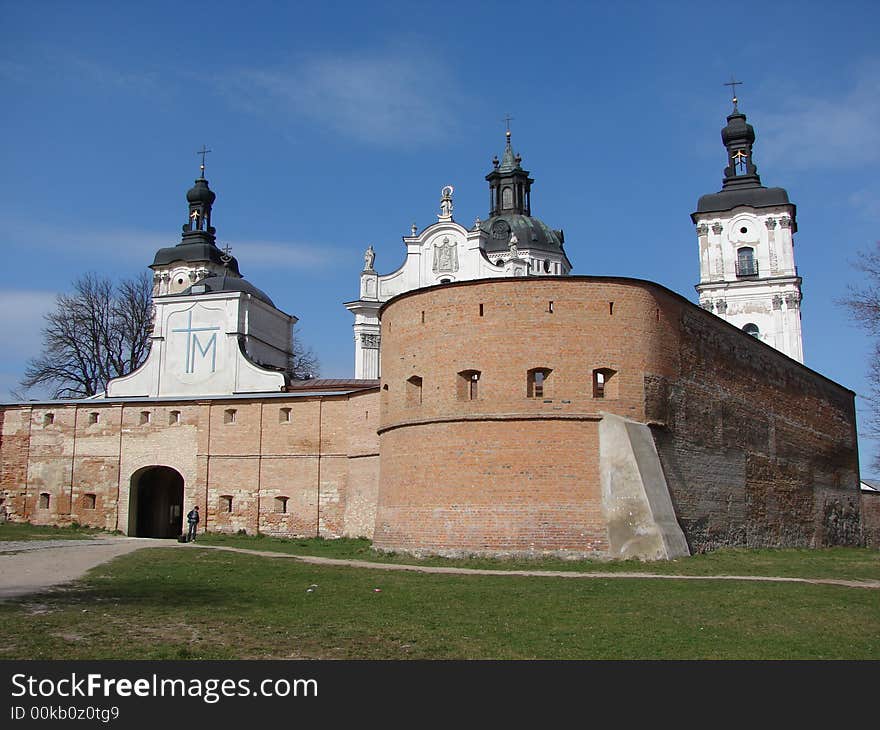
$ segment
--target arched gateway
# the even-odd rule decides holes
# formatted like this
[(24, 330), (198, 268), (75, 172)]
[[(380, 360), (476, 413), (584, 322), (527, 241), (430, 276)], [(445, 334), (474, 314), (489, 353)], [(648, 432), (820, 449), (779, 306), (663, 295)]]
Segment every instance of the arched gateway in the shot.
[(137, 471), (131, 476), (130, 485), (128, 532), (129, 536), (163, 538), (172, 538), (182, 534), (183, 512), (184, 480), (180, 473), (168, 466), (148, 466)]

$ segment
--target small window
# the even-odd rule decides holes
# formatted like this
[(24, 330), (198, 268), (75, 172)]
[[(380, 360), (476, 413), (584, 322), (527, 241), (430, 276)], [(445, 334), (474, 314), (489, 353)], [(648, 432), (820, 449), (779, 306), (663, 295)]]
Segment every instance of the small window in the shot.
[(419, 376), (412, 376), (406, 380), (406, 400), (407, 406), (417, 406), (422, 404), (422, 389), (423, 379)]
[(458, 400), (468, 401), (478, 400), (478, 388), (481, 372), (474, 370), (466, 370), (458, 373), (458, 381), (457, 392)]
[(485, 304), (481, 303), (479, 305), (479, 316), (482, 317), (484, 316), (484, 305)]
[(175, 425), (180, 423), (181, 412), (177, 410), (173, 410), (169, 412), (169, 420), (168, 418), (169, 425)]
[(424, 324), (425, 322), (425, 312), (423, 309), (421, 312), (421, 323)]
[(140, 414), (139, 421), (140, 425), (146, 425), (150, 423), (150, 411), (141, 411)]
[(617, 381), (612, 379), (617, 372), (608, 368), (600, 368), (594, 370), (592, 379), (593, 393), (593, 398), (609, 398), (616, 397), (616, 389)]
[(50, 506), (50, 495), (47, 493), (41, 493), (39, 496), (39, 509), (44, 509), (48, 510)]
[(236, 417), (237, 413), (236, 409), (226, 409), (224, 412), (224, 424), (232, 424), (236, 423)]
[(279, 409), (279, 423), (291, 423), (291, 413), (292, 409), (289, 407), (283, 407)]
[(98, 424), (100, 419), (100, 414), (97, 412), (90, 412), (88, 418), (88, 424), (91, 425)]
[(550, 271), (550, 261), (546, 259), (543, 263), (543, 269), (545, 273), (549, 273)]
[(443, 284), (450, 283), (451, 281), (452, 280), (448, 278), (444, 278), (440, 280), (440, 283)]
[(554, 303), (552, 300), (548, 301), (548, 310), (547, 308), (548, 313), (553, 313), (554, 311)]
[(96, 494), (92, 493), (87, 493), (83, 495), (83, 508), (87, 510), (92, 510), (96, 509)]
[(757, 325), (753, 323), (747, 323), (742, 329), (745, 333), (757, 338), (760, 338), (760, 331)]
[(288, 497), (284, 496), (275, 497), (274, 504), (274, 511), (277, 513), (287, 513)]
[(527, 396), (530, 398), (542, 399), (547, 395), (546, 382), (552, 370), (547, 368), (536, 368), (528, 371), (527, 376)]
[(231, 513), (233, 510), (233, 497), (228, 495), (224, 495), (219, 497), (219, 511), (222, 513)]
[(43, 425), (46, 426), (53, 425), (55, 421), (55, 413), (45, 413), (43, 420)]

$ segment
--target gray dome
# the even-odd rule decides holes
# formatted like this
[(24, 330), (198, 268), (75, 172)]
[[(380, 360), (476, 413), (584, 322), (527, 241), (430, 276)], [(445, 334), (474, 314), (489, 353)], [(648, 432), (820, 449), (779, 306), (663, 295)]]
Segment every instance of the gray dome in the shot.
[(517, 213), (507, 213), (493, 216), (480, 224), (480, 228), (489, 236), (485, 249), (488, 254), (508, 250), (511, 230), (515, 234), (518, 240), (517, 248), (558, 253), (562, 251), (564, 240), (564, 235), (562, 231), (552, 229), (538, 218)]
[(207, 180), (203, 178), (195, 179), (195, 185), (188, 191), (186, 196), (189, 203), (202, 203), (208, 206), (212, 206), (216, 198), (215, 193), (209, 189)]
[[(181, 294), (186, 295), (225, 291), (235, 291), (247, 293), (275, 308), (275, 306), (271, 299), (262, 291), (243, 278), (224, 275), (222, 276), (214, 276), (208, 277), (197, 282), (186, 290)], [(192, 291), (195, 287), (196, 291)]]

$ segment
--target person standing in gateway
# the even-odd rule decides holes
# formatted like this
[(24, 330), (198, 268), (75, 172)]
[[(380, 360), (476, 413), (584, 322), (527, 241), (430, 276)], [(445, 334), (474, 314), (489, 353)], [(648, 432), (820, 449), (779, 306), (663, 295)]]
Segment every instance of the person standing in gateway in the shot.
[(197, 526), (199, 522), (199, 508), (197, 504), (187, 515), (188, 528), (187, 541), (190, 542), (195, 542), (196, 536)]

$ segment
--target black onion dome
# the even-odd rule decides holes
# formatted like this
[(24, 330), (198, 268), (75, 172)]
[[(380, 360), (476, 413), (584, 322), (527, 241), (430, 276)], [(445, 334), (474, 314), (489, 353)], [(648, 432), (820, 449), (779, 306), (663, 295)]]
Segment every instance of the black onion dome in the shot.
[(235, 257), (230, 257), (229, 261), (224, 260), (224, 252), (215, 245), (207, 241), (197, 239), (192, 241), (186, 241), (175, 246), (166, 247), (158, 250), (151, 268), (164, 267), (177, 261), (181, 261), (190, 264), (196, 263), (209, 262), (226, 267), (235, 274), (239, 274), (239, 266)]
[(727, 117), (728, 124), (721, 131), (723, 144), (727, 146), (735, 142), (744, 142), (750, 145), (755, 142), (755, 132), (753, 127), (746, 122), (746, 116), (740, 112), (736, 111)]
[(480, 228), (489, 236), (484, 250), (488, 253), (494, 253), (508, 250), (511, 232), (516, 235), (518, 249), (558, 253), (562, 251), (564, 240), (563, 231), (552, 229), (539, 219), (535, 217), (516, 213), (505, 213), (490, 217), (488, 220), (481, 222)]
[(216, 198), (215, 194), (208, 186), (208, 181), (203, 177), (196, 180), (194, 186), (186, 193), (187, 201), (192, 204), (197, 203), (202, 203), (208, 206), (212, 206)]
[(275, 307), (274, 303), (265, 293), (243, 278), (223, 275), (208, 277), (199, 281), (180, 294), (187, 295), (226, 291), (234, 291), (247, 293), (269, 305)]

